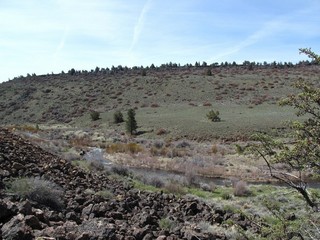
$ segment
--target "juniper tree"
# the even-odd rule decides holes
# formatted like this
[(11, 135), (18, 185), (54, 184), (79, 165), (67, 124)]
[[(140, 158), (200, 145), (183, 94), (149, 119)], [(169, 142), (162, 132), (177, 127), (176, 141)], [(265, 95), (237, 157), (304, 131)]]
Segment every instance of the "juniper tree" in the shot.
[(127, 113), (126, 127), (128, 134), (129, 132), (132, 136), (134, 134), (137, 128), (137, 123), (135, 117), (135, 110), (133, 109), (129, 109)]

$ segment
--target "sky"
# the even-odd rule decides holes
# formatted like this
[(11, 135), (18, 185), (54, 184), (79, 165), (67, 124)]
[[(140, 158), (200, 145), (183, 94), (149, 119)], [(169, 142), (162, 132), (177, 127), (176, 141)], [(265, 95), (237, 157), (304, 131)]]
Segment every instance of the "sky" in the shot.
[(56, 73), (74, 68), (78, 70), (91, 70), (97, 66), (103, 68), (121, 65), (130, 67), (135, 66), (149, 66), (153, 64), (157, 66), (170, 62), (184, 64), (204, 61), (210, 64), (216, 62), (234, 62), (241, 63), (245, 60), (259, 62), (268, 61), (296, 62), (308, 59), (299, 53), (299, 48), (309, 48), (320, 54), (320, 0), (181, 0), (0, 0), (0, 83), (21, 75)]

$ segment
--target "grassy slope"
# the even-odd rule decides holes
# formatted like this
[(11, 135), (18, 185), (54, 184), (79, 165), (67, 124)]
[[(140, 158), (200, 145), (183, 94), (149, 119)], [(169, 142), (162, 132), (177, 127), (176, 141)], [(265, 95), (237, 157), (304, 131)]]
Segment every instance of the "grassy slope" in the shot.
[[(154, 138), (157, 131), (162, 128), (167, 130), (167, 136), (170, 137), (194, 139), (207, 139), (220, 137), (227, 138), (247, 136), (256, 131), (264, 131), (269, 132), (273, 130), (277, 132), (281, 130), (284, 125), (284, 121), (295, 118), (294, 111), (289, 108), (284, 108), (277, 105), (269, 104), (263, 104), (253, 108), (249, 108), (245, 105), (230, 103), (226, 104), (220, 103), (216, 103), (209, 107), (200, 106), (198, 107), (191, 107), (187, 105), (179, 104), (175, 104), (166, 107), (150, 108), (141, 108), (136, 111), (136, 118), (139, 126), (139, 130), (146, 132), (143, 136), (147, 137)], [(113, 115), (115, 111), (109, 111), (101, 115), (101, 119), (93, 123), (104, 128), (114, 128), (120, 131), (124, 131), (124, 124), (117, 125), (113, 124)], [(211, 109), (219, 110), (221, 118), (221, 122), (211, 122), (206, 117), (206, 113)], [(92, 124), (89, 116), (85, 115), (74, 122), (77, 126), (88, 127), (88, 123)]]
[[(137, 108), (137, 119), (141, 130), (156, 130), (163, 127), (170, 132), (172, 136), (187, 136), (191, 138), (198, 138), (218, 136), (243, 135), (253, 130), (270, 131), (270, 128), (279, 128), (284, 120), (291, 119), (294, 115), (292, 110), (280, 108), (275, 104), (280, 98), (294, 92), (291, 84), (301, 78), (314, 82), (318, 81), (319, 67), (312, 66), (286, 69), (256, 69), (252, 72), (240, 67), (232, 68), (212, 68), (213, 76), (205, 76), (206, 68), (201, 68), (161, 70), (149, 70), (144, 78), (139, 72), (132, 71), (106, 75), (105, 74), (72, 76), (66, 75), (52, 75), (14, 80), (0, 85), (0, 124), (43, 123), (68, 123), (75, 126), (88, 127), (93, 125), (89, 116), (90, 110), (97, 110), (101, 112), (102, 119), (93, 124), (97, 126), (124, 130), (123, 126), (115, 126), (112, 122), (112, 115), (116, 109), (124, 111), (131, 107)], [(210, 109), (219, 109), (223, 121), (219, 123), (210, 123), (205, 116)], [(204, 103), (211, 103), (211, 107), (203, 107)], [(153, 104), (159, 107), (152, 108)], [(155, 136), (149, 133), (145, 135)]]

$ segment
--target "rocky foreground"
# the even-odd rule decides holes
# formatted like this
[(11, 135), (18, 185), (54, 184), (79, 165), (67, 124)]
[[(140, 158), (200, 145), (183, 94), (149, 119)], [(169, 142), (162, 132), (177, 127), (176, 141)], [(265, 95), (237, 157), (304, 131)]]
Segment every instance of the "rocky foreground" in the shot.
[[(199, 223), (204, 222), (214, 226), (223, 226), (223, 222), (229, 219), (245, 230), (249, 228), (253, 228), (244, 216), (226, 211), (207, 204), (198, 199), (187, 197), (178, 198), (174, 194), (143, 192), (133, 188), (130, 183), (117, 181), (100, 172), (86, 172), (74, 166), (69, 162), (47, 152), (35, 145), (5, 129), (0, 129), (0, 239), (75, 239), (79, 240), (96, 239), (195, 239), (226, 239), (231, 238), (224, 232), (200, 228)], [(52, 182), (61, 187), (63, 192), (61, 205), (53, 204), (45, 204), (7, 192), (5, 183), (12, 178), (30, 177), (43, 179)], [(107, 196), (94, 194), (106, 190), (111, 193)], [(166, 227), (159, 223), (165, 219), (171, 225)]]

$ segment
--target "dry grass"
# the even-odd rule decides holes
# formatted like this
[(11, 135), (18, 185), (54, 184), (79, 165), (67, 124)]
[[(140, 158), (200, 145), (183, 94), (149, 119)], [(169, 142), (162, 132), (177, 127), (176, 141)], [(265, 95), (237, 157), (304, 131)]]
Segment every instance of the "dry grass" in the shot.
[(109, 144), (106, 148), (107, 153), (111, 154), (116, 153), (127, 153), (136, 154), (144, 151), (144, 148), (138, 144), (136, 143), (116, 143), (112, 144)]
[(187, 193), (186, 192), (182, 185), (179, 183), (171, 181), (172, 182), (168, 182), (164, 187), (164, 188), (167, 192), (179, 195), (183, 195)]

